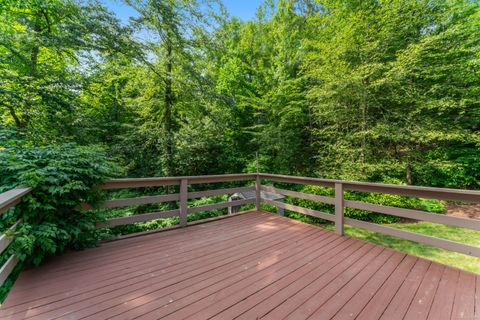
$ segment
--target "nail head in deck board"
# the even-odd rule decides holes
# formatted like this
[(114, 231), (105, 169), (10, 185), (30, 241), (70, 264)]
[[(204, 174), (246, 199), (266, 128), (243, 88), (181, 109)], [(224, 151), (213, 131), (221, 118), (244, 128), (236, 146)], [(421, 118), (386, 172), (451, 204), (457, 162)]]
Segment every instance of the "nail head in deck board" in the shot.
[[(378, 252), (382, 247), (351, 238), (337, 236), (332, 233), (282, 217), (266, 214), (248, 213), (249, 217), (238, 215), (202, 225), (120, 240), (92, 249), (67, 254), (36, 270), (28, 271), (28, 281), (20, 281), (15, 284), (11, 293), (0, 310), (0, 317), (8, 319), (23, 319), (25, 314), (39, 308), (48, 312), (35, 314), (34, 319), (50, 314), (60, 316), (67, 313), (70, 318), (83, 313), (94, 320), (97, 314), (102, 317), (110, 315), (123, 316), (126, 312), (119, 309), (128, 297), (117, 290), (131, 290), (130, 294), (138, 293), (138, 302), (145, 296), (135, 285), (136, 278), (125, 279), (127, 275), (142, 274), (147, 288), (157, 281), (157, 285), (169, 280), (162, 290), (164, 295), (169, 293), (169, 288), (180, 290), (187, 299), (195, 294), (193, 288), (212, 287), (211, 292), (214, 296), (218, 292), (212, 286), (219, 281), (218, 288), (224, 287), (221, 283), (234, 276), (233, 270), (241, 271), (243, 265), (256, 266), (263, 253), (271, 252), (267, 259), (275, 258), (290, 269), (283, 274), (276, 273), (276, 280), (269, 281), (268, 271), (271, 267), (264, 268), (260, 277), (250, 279), (251, 284), (243, 283), (239, 275), (231, 289), (244, 287), (218, 299), (212, 299), (217, 303), (202, 305), (208, 309), (198, 315), (213, 315), (225, 307), (232, 308), (248, 300), (251, 305), (245, 304), (238, 311), (250, 310), (252, 315), (257, 310), (268, 310), (268, 303), (279, 303), (296, 295), (295, 287), (298, 282), (312, 283), (312, 278), (304, 273), (311, 269), (312, 276), (332, 259), (337, 259), (341, 265), (348, 257), (341, 257), (340, 246), (331, 246), (331, 259), (317, 258), (309, 268), (300, 266), (301, 257), (306, 250), (315, 251), (313, 246), (327, 247), (328, 241), (321, 245), (321, 240), (328, 236), (346, 240), (344, 248), (360, 258), (349, 260), (350, 269), (340, 268), (334, 263), (327, 269), (337, 271), (335, 278), (343, 280), (351, 291), (341, 297), (354, 296), (338, 311), (346, 310), (366, 290), (376, 291), (368, 303), (362, 300), (360, 306), (353, 308), (356, 314), (361, 306), (367, 304), (357, 318), (379, 319), (384, 311), (376, 312), (371, 305), (386, 304), (387, 314), (392, 310), (403, 316), (409, 308), (414, 296), (422, 294), (418, 292), (422, 280), (426, 287), (429, 277), (424, 277), (430, 262), (407, 255), (396, 269), (383, 267), (369, 279), (370, 273), (362, 272), (361, 257), (366, 255), (354, 246), (369, 248), (368, 252)], [(473, 312), (473, 306), (479, 299), (472, 292), (479, 292), (479, 277), (446, 266), (434, 295), (433, 304), (440, 299), (437, 295), (443, 293), (442, 280), (446, 272), (457, 272), (465, 279), (475, 279), (462, 289), (454, 288), (457, 298), (455, 307), (448, 307), (468, 314)], [(102, 281), (109, 276), (106, 263), (111, 259), (124, 257), (127, 252), (141, 252), (137, 258), (125, 262), (126, 272), (117, 267), (115, 285), (100, 291)], [(329, 308), (328, 301), (335, 301), (334, 311), (341, 306), (335, 297), (339, 291), (331, 284), (328, 291), (322, 291), (322, 287), (331, 283), (325, 275), (323, 285), (310, 285), (314, 294), (303, 298), (310, 298), (327, 293), (322, 298), (325, 308)], [(211, 247), (204, 245), (208, 243), (217, 243), (214, 255), (219, 262), (200, 263)], [(177, 314), (192, 314), (195, 310), (189, 310), (192, 304), (182, 304), (181, 308), (171, 314), (172, 319)], [(74, 310), (73, 306), (82, 307), (83, 303), (75, 299), (82, 296), (94, 302), (85, 309)], [(248, 238), (250, 242), (240, 250), (231, 250), (233, 241), (242, 244)], [(380, 277), (386, 281), (381, 285), (372, 282), (382, 270), (387, 272)], [(316, 229), (323, 234), (315, 241), (308, 237), (307, 232), (313, 237)], [(117, 295), (118, 304), (112, 305), (108, 303), (110, 295)], [(190, 255), (195, 252), (199, 253), (196, 262), (190, 262)], [(370, 255), (372, 264), (382, 255)], [(151, 261), (145, 269), (142, 261), (150, 257)], [(103, 297), (104, 301), (98, 310), (93, 308)], [(270, 232), (264, 241), (256, 242), (266, 232)], [(235, 238), (229, 237), (229, 230), (236, 230)], [(151, 306), (155, 306), (156, 298), (151, 294)], [(82, 263), (88, 263), (88, 269), (82, 271)], [(257, 302), (253, 297), (261, 294), (262, 300)], [(245, 272), (252, 276), (256, 274), (253, 270)], [(54, 295), (55, 290), (62, 288), (62, 292)], [(454, 303), (448, 296), (445, 303)], [(256, 248), (260, 251), (254, 254), (249, 253)], [(182, 270), (176, 267), (177, 263), (182, 263)], [(222, 246), (227, 236), (231, 239)], [(98, 269), (98, 274), (87, 271)], [(229, 255), (224, 263), (221, 257)], [(144, 315), (153, 317), (155, 313), (148, 313)], [(275, 251), (290, 248), (282, 253)], [(221, 275), (231, 269), (231, 274)], [(266, 289), (277, 285), (273, 291)], [(173, 270), (164, 274), (161, 270)], [(197, 287), (198, 281), (202, 281), (201, 287)], [(253, 298), (245, 300), (247, 294)], [(286, 313), (294, 311), (287, 308)]]

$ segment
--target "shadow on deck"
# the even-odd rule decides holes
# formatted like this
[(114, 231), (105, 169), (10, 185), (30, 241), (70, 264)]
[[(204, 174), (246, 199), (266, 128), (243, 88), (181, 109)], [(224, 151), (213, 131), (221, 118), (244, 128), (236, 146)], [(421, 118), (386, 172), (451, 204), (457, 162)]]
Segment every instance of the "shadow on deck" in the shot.
[(78, 252), (72, 252), (52, 260), (38, 269), (27, 270), (22, 273), (0, 311), (1, 319), (267, 319), (475, 319), (480, 319), (480, 276), (452, 268), (349, 237), (341, 236), (314, 226), (264, 212), (251, 212), (203, 224), (104, 243), (100, 247)]

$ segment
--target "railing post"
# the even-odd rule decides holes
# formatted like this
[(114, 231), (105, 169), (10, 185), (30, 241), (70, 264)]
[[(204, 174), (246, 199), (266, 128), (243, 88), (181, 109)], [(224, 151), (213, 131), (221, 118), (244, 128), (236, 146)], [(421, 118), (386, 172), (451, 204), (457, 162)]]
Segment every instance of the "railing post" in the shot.
[(188, 180), (186, 179), (181, 179), (180, 184), (180, 214), (179, 212), (180, 218), (180, 226), (185, 227), (187, 224), (187, 219), (188, 199)]
[(259, 211), (261, 210), (261, 182), (259, 174), (257, 172), (256, 179), (256, 203), (256, 210)]
[(338, 235), (343, 235), (344, 233), (344, 199), (343, 184), (341, 183), (335, 183), (335, 230)]

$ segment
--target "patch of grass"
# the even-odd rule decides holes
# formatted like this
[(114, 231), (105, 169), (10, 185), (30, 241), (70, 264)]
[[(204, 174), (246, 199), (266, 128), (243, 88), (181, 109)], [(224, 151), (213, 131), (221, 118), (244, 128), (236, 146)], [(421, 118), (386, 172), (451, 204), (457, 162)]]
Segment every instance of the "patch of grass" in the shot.
[[(410, 241), (373, 232), (350, 226), (345, 226), (345, 234), (349, 236), (384, 246), (403, 252), (447, 265), (464, 270), (480, 274), (480, 258), (470, 256)], [(425, 235), (446, 239), (476, 246), (480, 246), (480, 232), (461, 228), (425, 222), (417, 223), (403, 223), (389, 224), (388, 227), (390, 227)], [(324, 225), (324, 227), (330, 230), (334, 229), (334, 225)]]

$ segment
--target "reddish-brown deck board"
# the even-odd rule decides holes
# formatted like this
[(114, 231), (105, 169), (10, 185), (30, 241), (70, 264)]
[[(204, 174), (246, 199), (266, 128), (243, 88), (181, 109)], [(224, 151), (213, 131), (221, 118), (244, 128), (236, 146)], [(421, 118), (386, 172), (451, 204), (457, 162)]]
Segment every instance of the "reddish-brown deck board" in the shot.
[(442, 275), (444, 271), (445, 267), (436, 263), (432, 263), (423, 280), (414, 298), (411, 303), (409, 308), (404, 318), (410, 320), (421, 320), (427, 318), (439, 284)]
[[(74, 310), (78, 314), (85, 317), (93, 314), (95, 319), (97, 317), (96, 313), (102, 311), (106, 308), (111, 308), (117, 306), (115, 312), (122, 313), (127, 311), (135, 305), (147, 303), (153, 294), (158, 294), (154, 300), (155, 304), (160, 304), (158, 298), (163, 297), (167, 294), (171, 294), (184, 286), (188, 287), (183, 291), (192, 292), (197, 280), (195, 274), (201, 276), (206, 275), (207, 279), (203, 282), (213, 283), (214, 279), (211, 276), (216, 274), (219, 270), (223, 271), (223, 275), (228, 272), (228, 268), (233, 269), (236, 263), (243, 267), (241, 261), (235, 260), (233, 262), (216, 269), (211, 267), (206, 268), (207, 272), (201, 272), (205, 266), (197, 264), (193, 265), (192, 270), (189, 275), (184, 272), (178, 277), (171, 277), (171, 273), (166, 274), (163, 280), (161, 278), (148, 282), (138, 289), (131, 286), (124, 286), (119, 290), (112, 291), (100, 298), (91, 298), (71, 306), (68, 308)], [(245, 255), (248, 256), (260, 249), (267, 250), (262, 252), (266, 257), (269, 250), (275, 249), (275, 244), (294, 239), (291, 237), (277, 237), (276, 240), (264, 239), (265, 243), (260, 245), (254, 244), (247, 248), (243, 248), (241, 252), (237, 247), (231, 247), (234, 254), (234, 260)], [(309, 232), (305, 232), (309, 240), (316, 241), (316, 237), (326, 234), (323, 232), (315, 232), (317, 233), (309, 236)], [(300, 247), (303, 241), (302, 235), (297, 233), (297, 243)], [(255, 263), (262, 260), (262, 256), (256, 256)], [(106, 300), (101, 306), (96, 305), (103, 300)], [(175, 281), (180, 278), (186, 280), (181, 282)], [(250, 257), (251, 262), (255, 257)], [(173, 298), (165, 297), (169, 300)], [(277, 252), (276, 254), (282, 254)]]
[(339, 237), (331, 232), (282, 217), (265, 213), (252, 212), (202, 224), (105, 243), (96, 248), (70, 253), (52, 259), (42, 267), (23, 272), (0, 310), (0, 319), (257, 319), (404, 319), (473, 319), (480, 314), (480, 277), (348, 237)]
[(461, 273), (459, 277), (456, 294), (451, 317), (453, 319), (474, 319), (475, 307), (475, 275), (466, 273)]
[(454, 269), (445, 268), (444, 273), (438, 287), (436, 295), (431, 307), (431, 310), (428, 316), (429, 320), (444, 320), (450, 319), (452, 312), (458, 280), (459, 275), (459, 271)]

